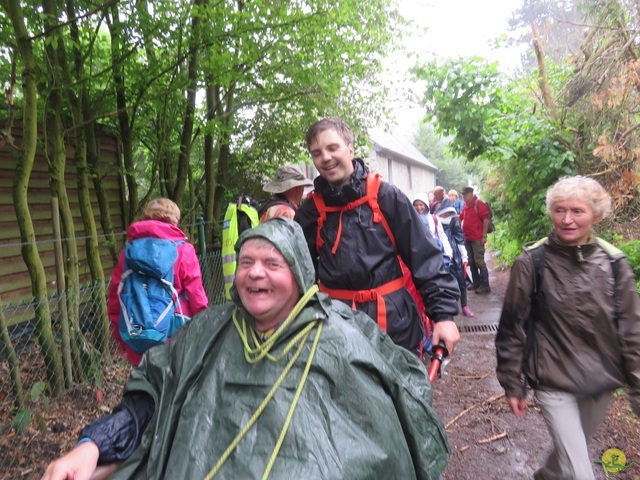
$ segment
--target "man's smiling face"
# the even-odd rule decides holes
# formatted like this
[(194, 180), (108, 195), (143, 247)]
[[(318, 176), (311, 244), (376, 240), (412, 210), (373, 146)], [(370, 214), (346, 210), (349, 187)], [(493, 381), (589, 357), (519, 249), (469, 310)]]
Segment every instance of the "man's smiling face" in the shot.
[(340, 134), (333, 128), (329, 128), (320, 132), (310, 144), (308, 148), (315, 166), (321, 176), (331, 185), (337, 186), (349, 183), (350, 177), (354, 170), (353, 162), (354, 154), (353, 144), (347, 144)]
[(254, 238), (248, 240), (243, 244), (239, 253), (235, 281), (236, 286), (242, 303), (247, 310), (254, 318), (259, 329), (263, 331), (273, 328), (283, 321), (292, 310), (300, 297), (300, 290), (295, 278), (286, 260), (273, 244), (264, 239)]

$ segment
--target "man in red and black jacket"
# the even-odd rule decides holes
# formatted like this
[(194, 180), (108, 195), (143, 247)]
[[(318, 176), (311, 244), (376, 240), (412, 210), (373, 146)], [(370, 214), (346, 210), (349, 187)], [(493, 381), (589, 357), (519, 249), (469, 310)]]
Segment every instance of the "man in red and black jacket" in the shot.
[(484, 259), (489, 223), (489, 211), (485, 203), (480, 200), (474, 194), (474, 189), (471, 187), (465, 187), (462, 191), (462, 197), (465, 203), (459, 217), (462, 222), (462, 227), (465, 238), (465, 245), (467, 250), (469, 263), (473, 283), (467, 290), (475, 290), (475, 294), (483, 294), (490, 293), (489, 277), (487, 265)]
[(443, 341), (450, 353), (459, 339), (459, 332), (452, 318), (459, 313), (457, 303), (460, 293), (454, 277), (444, 270), (442, 256), (409, 200), (397, 187), (378, 179), (376, 195), (367, 195), (367, 184), (371, 185), (372, 174), (362, 160), (354, 158), (353, 135), (347, 125), (339, 118), (326, 118), (315, 123), (308, 129), (306, 138), (308, 150), (320, 175), (314, 182), (315, 190), (309, 200), (303, 202), (294, 219), (302, 226), (316, 268), (321, 290), (333, 297), (344, 301), (353, 308), (364, 312), (377, 321), (396, 344), (417, 352), (423, 336), (421, 315), (409, 292), (404, 285), (399, 256), (412, 274), (414, 283), (426, 306), (426, 313), (435, 323), (432, 339), (433, 344)]

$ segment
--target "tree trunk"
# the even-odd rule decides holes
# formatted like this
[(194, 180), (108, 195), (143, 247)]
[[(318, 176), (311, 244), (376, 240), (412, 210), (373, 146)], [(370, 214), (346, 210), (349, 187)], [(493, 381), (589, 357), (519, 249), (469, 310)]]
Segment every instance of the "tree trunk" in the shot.
[(49, 172), (49, 180), (52, 196), (58, 199), (58, 210), (62, 226), (62, 237), (66, 239), (64, 247), (66, 261), (64, 267), (64, 283), (66, 287), (62, 293), (65, 297), (59, 301), (66, 301), (67, 318), (69, 338), (63, 338), (63, 346), (69, 341), (73, 363), (69, 364), (68, 352), (64, 351), (65, 370), (67, 386), (71, 386), (74, 377), (68, 373), (74, 370), (70, 367), (75, 366), (75, 371), (80, 372), (79, 379), (84, 378), (80, 353), (82, 344), (77, 337), (82, 335), (79, 325), (79, 304), (78, 300), (79, 280), (78, 268), (79, 262), (73, 220), (65, 182), (65, 173), (67, 157), (64, 141), (62, 87), (59, 83), (61, 75), (56, 46), (62, 39), (56, 24), (52, 23), (57, 16), (57, 9), (52, 1), (43, 1), (43, 10), (47, 15), (45, 25), (48, 32), (56, 41), (45, 42), (45, 50), (50, 83), (40, 86), (41, 97), (48, 97), (50, 107), (47, 112), (47, 120), (46, 125), (49, 150), (45, 150)]
[(111, 48), (111, 59), (116, 98), (120, 139), (122, 146), (123, 164), (128, 196), (128, 212), (126, 223), (133, 222), (137, 215), (138, 201), (138, 193), (133, 150), (133, 136), (132, 125), (130, 124), (125, 87), (125, 81), (122, 58), (122, 27), (119, 17), (118, 3), (114, 3), (111, 7), (111, 24), (110, 28)]
[[(94, 121), (83, 116), (82, 91), (79, 98), (71, 87), (75, 84), (70, 73), (63, 44), (59, 41), (58, 50), (61, 58), (59, 60), (73, 121), (74, 162), (75, 166), (79, 206), (83, 222), (85, 237), (86, 257), (93, 281), (92, 300), (94, 317), (92, 325), (95, 329), (92, 337), (93, 343), (104, 357), (109, 357), (110, 322), (107, 312), (105, 279), (100, 256), (95, 219), (91, 203), (87, 154), (86, 125)], [(81, 43), (78, 33), (77, 25), (72, 22), (70, 28), (73, 41), (73, 55), (75, 67), (76, 81), (80, 81), (82, 77), (83, 64), (82, 55), (79, 49)], [(73, 0), (67, 0), (66, 18), (76, 19)], [(93, 368), (93, 356), (87, 356), (87, 361)]]
[(218, 226), (223, 218), (224, 212), (224, 189), (227, 184), (228, 171), (230, 158), (230, 149), (229, 144), (230, 138), (229, 129), (233, 116), (234, 96), (236, 91), (232, 88), (226, 93), (226, 103), (223, 104), (220, 98), (218, 98), (218, 105), (224, 105), (223, 111), (219, 114), (219, 118), (222, 118), (225, 127), (222, 132), (218, 141), (218, 156), (216, 178), (216, 185), (214, 197), (214, 226)]
[(539, 83), (542, 94), (543, 103), (553, 121), (557, 119), (557, 114), (552, 94), (551, 88), (548, 82), (547, 70), (544, 45), (539, 33), (537, 24), (534, 20), (532, 23), (533, 37), (533, 43), (537, 59), (539, 72)]
[[(85, 132), (87, 140), (87, 155), (90, 175), (97, 198), (100, 215), (100, 221), (105, 239), (105, 244), (109, 250), (114, 265), (116, 265), (118, 260), (119, 252), (118, 244), (115, 236), (110, 212), (109, 201), (102, 182), (103, 177), (100, 165), (99, 145), (95, 130), (95, 123), (91, 122), (86, 124)], [(83, 116), (87, 119), (91, 117), (90, 101), (87, 89), (85, 87), (82, 92), (82, 102)]]
[(5, 318), (2, 309), (0, 309), (0, 346), (2, 346), (2, 351), (6, 357), (10, 369), (11, 387), (14, 398), (14, 405), (19, 412), (23, 407), (25, 398), (22, 380), (20, 372), (19, 360), (9, 334)]
[(53, 396), (58, 396), (64, 392), (64, 376), (61, 356), (54, 338), (46, 287), (46, 274), (38, 250), (27, 198), (28, 185), (35, 158), (37, 142), (37, 97), (36, 80), (37, 74), (30, 36), (24, 24), (24, 17), (19, 2), (11, 0), (0, 0), (13, 27), (22, 61), (23, 111), (23, 140), (17, 160), (13, 182), (13, 201), (22, 244), (22, 255), (31, 279), (32, 292), (37, 302), (35, 313), (36, 319), (37, 338), (43, 355), (47, 378)]
[[(191, 35), (189, 44), (186, 106), (180, 144), (180, 153), (178, 157), (178, 166), (175, 185), (172, 198), (178, 206), (182, 208), (184, 199), (185, 188), (188, 180), (188, 172), (192, 141), (196, 98), (196, 93), (198, 86), (198, 61), (199, 53), (201, 20), (199, 14), (194, 13), (192, 18)], [(200, 7), (205, 3), (205, 0), (195, 0), (194, 5), (193, 12), (198, 12)]]
[[(206, 242), (213, 242), (214, 234), (214, 227), (213, 223), (214, 213), (214, 194), (216, 185), (215, 178), (214, 145), (214, 138), (211, 133), (207, 133), (204, 138), (204, 167), (205, 173), (204, 177), (205, 193), (205, 198), (203, 210), (203, 214), (205, 225), (205, 236)], [(216, 119), (215, 110), (214, 88), (211, 81), (208, 81), (206, 90), (207, 122), (209, 125)]]

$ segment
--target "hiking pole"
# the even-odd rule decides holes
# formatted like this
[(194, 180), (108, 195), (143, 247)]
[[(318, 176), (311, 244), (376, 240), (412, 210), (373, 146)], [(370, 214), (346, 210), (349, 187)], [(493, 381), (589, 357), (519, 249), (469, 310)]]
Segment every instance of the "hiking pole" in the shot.
[(448, 355), (449, 353), (443, 342), (439, 342), (439, 344), (433, 348), (433, 354), (432, 352), (431, 362), (428, 369), (428, 376), (430, 383), (435, 383), (436, 378), (440, 376), (440, 368), (443, 361)]

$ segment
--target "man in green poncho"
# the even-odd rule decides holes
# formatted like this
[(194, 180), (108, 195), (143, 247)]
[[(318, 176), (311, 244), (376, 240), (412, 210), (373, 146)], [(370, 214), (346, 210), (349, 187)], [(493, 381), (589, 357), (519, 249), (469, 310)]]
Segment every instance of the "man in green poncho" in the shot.
[(289, 219), (276, 218), (243, 233), (236, 246), (238, 265), (232, 293), (233, 302), (206, 310), (177, 332), (170, 343), (149, 349), (125, 386), (123, 400), (113, 414), (95, 421), (81, 432), (80, 442), (70, 453), (48, 465), (43, 480), (89, 479), (99, 465), (125, 461), (111, 479), (191, 479), (220, 478), (243, 479), (270, 478), (281, 479), (436, 479), (448, 460), (449, 448), (442, 424), (431, 408), (431, 392), (424, 367), (413, 353), (395, 345), (370, 318), (317, 291), (312, 261), (301, 228)]

